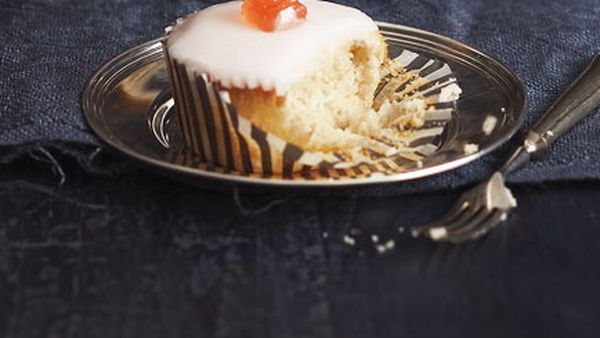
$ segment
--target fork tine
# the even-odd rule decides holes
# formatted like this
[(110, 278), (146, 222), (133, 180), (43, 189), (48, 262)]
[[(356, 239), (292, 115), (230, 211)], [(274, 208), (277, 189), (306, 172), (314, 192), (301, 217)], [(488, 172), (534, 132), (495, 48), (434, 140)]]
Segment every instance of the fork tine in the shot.
[(459, 235), (471, 231), (471, 229), (475, 227), (484, 220), (489, 217), (493, 210), (488, 210), (485, 206), (481, 206), (469, 219), (466, 219), (462, 222), (456, 222), (448, 226), (447, 225), (448, 234), (449, 236), (454, 235)]
[(413, 228), (413, 233), (415, 232), (424, 233), (433, 228), (437, 228), (444, 227), (445, 224), (449, 224), (456, 219), (457, 219), (466, 213), (468, 208), (463, 205), (459, 204), (456, 204), (450, 208), (446, 213), (436, 219), (434, 222), (416, 227)]
[(433, 223), (418, 227), (412, 229), (412, 234), (416, 237), (424, 235), (434, 240), (444, 239), (447, 235), (447, 227), (453, 224), (462, 223), (471, 218), (478, 209), (471, 206), (471, 205), (468, 201), (464, 201), (461, 203), (455, 204), (449, 211)]
[(469, 240), (476, 239), (487, 233), (496, 226), (506, 219), (506, 212), (495, 208), (491, 213), (486, 212), (482, 214), (486, 217), (479, 217), (471, 222), (449, 232), (445, 240), (454, 243), (460, 243)]

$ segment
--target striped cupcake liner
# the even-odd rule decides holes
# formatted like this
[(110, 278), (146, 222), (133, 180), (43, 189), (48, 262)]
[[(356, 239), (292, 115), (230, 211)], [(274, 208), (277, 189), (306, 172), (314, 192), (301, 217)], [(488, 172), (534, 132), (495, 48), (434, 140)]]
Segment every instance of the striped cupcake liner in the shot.
[(426, 102), (428, 108), (423, 118), (424, 124), (405, 132), (401, 140), (373, 140), (373, 146), (364, 149), (365, 158), (354, 160), (352, 154), (309, 152), (289, 143), (279, 137), (260, 129), (238, 113), (231, 101), (228, 92), (207, 74), (194, 72), (168, 55), (168, 50), (164, 48), (177, 114), (185, 148), (172, 154), (172, 160), (178, 164), (203, 170), (242, 176), (294, 180), (307, 180), (368, 178), (377, 175), (392, 175), (420, 167), (424, 158), (432, 155), (439, 148), (442, 133), (455, 110), (460, 90), (456, 78), (448, 64), (428, 58), (408, 50), (402, 51), (395, 61), (403, 68), (402, 74), (391, 73), (383, 78), (376, 92), (375, 102), (376, 106), (393, 97), (399, 97), (398, 102), (411, 100), (418, 97)]

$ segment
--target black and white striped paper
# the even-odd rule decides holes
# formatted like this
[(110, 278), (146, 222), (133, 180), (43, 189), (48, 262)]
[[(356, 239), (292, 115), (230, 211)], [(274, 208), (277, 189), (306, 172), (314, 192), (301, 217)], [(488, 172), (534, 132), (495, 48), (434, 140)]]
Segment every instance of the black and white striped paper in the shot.
[(409, 132), (402, 140), (401, 144), (394, 144), (394, 154), (388, 157), (380, 148), (390, 146), (375, 140), (373, 149), (365, 149), (371, 156), (358, 162), (344, 160), (352, 157), (342, 153), (308, 152), (258, 128), (245, 118), (239, 115), (230, 100), (228, 92), (206, 74), (193, 72), (169, 56), (165, 47), (166, 58), (177, 112), (186, 149), (173, 155), (173, 161), (179, 164), (204, 170), (243, 176), (300, 180), (345, 179), (364, 178), (376, 175), (392, 175), (420, 166), (424, 158), (431, 155), (438, 149), (440, 137), (456, 106), (457, 95), (448, 93), (456, 93), (457, 80), (448, 64), (438, 60), (430, 59), (406, 49), (395, 60), (411, 75), (406, 81), (400, 81), (392, 75), (384, 77), (377, 90), (375, 102), (382, 101), (389, 93), (400, 92), (410, 86), (414, 87), (401, 99), (409, 100), (416, 95), (425, 100), (429, 108), (425, 116), (424, 125)]

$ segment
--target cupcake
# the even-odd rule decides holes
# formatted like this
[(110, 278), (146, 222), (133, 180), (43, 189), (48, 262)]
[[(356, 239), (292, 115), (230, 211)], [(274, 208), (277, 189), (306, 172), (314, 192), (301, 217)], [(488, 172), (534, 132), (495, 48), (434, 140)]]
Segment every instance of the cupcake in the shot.
[[(349, 161), (356, 162), (369, 160), (365, 149), (373, 149), (387, 157), (398, 150), (392, 145), (399, 142), (405, 129), (422, 125), (424, 115), (428, 108), (426, 100), (413, 93), (421, 84), (416, 73), (406, 73), (401, 65), (387, 58), (387, 45), (374, 21), (359, 10), (325, 1), (307, 0), (248, 0), (228, 2), (212, 6), (188, 16), (169, 29), (164, 42), (176, 105), (186, 145), (203, 160), (230, 169), (249, 173), (287, 174), (322, 162)], [(384, 88), (392, 81), (405, 84), (402, 90)], [(409, 95), (411, 100), (397, 100), (398, 96)]]

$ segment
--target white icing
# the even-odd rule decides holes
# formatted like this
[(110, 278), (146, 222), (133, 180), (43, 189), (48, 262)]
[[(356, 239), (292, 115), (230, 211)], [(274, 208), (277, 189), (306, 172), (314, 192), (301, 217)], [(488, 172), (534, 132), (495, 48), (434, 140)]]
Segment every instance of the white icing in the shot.
[(377, 26), (367, 15), (356, 9), (324, 1), (304, 0), (308, 13), (305, 21), (284, 31), (266, 32), (244, 22), (241, 16), (241, 0), (215, 5), (192, 15), (173, 29), (167, 43), (170, 55), (198, 72), (205, 72), (217, 79), (226, 87), (232, 87), (253, 89), (259, 87), (265, 90), (274, 90), (279, 95), (285, 95), (291, 86), (312, 68), (318, 60), (319, 56), (349, 41), (365, 38), (378, 30)]

